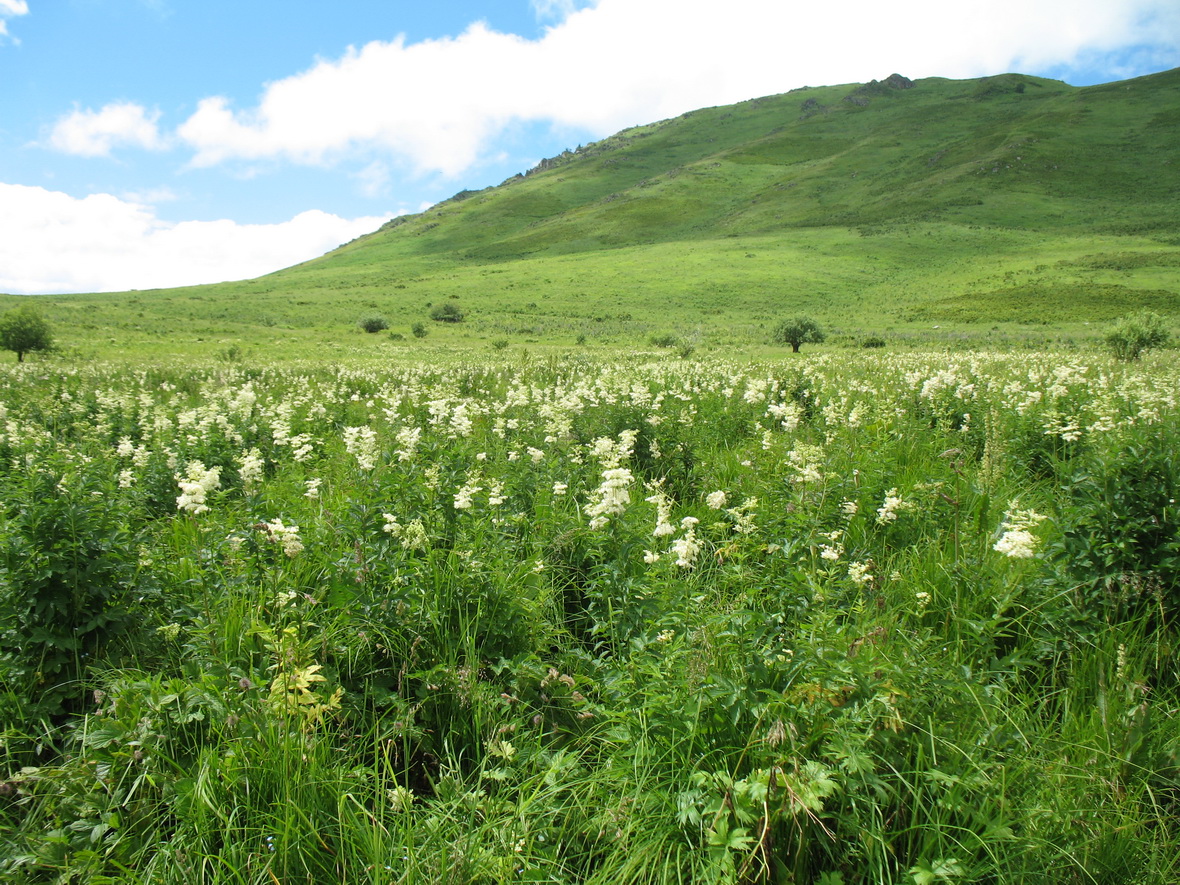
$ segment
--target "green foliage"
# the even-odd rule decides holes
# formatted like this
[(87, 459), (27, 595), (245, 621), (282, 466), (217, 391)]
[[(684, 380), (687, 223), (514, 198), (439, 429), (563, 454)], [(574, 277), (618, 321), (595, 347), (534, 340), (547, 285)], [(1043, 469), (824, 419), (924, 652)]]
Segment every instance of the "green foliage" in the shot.
[(798, 353), (802, 344), (807, 343), (821, 343), (827, 338), (817, 321), (810, 317), (804, 316), (798, 316), (780, 321), (773, 331), (773, 340), (777, 343), (789, 344), (793, 352)]
[(51, 350), (53, 345), (53, 333), (48, 323), (34, 307), (26, 305), (9, 311), (0, 317), (0, 348), (16, 352), (18, 362), (23, 360), (26, 353)]
[(1115, 358), (1126, 362), (1138, 360), (1145, 351), (1163, 346), (1168, 342), (1170, 334), (1162, 316), (1151, 311), (1142, 311), (1123, 318), (1106, 333), (1105, 340)]
[(0, 633), (4, 650), (0, 663), (6, 671), (5, 683), (26, 699), (25, 717), (54, 716), (65, 710), (78, 710), (86, 693), (87, 664), (118, 636), (125, 625), (136, 581), (134, 564), (126, 555), (133, 542), (120, 515), (103, 500), (110, 491), (96, 477), (58, 472), (46, 466), (9, 476), (5, 485), (6, 510), (0, 530), (0, 557), (4, 578), (0, 595)]
[(1174, 433), (1159, 427), (1136, 432), (1133, 438), (1119, 437), (1115, 446), (1099, 449), (1080, 463), (1068, 486), (1069, 498), (1068, 522), (1064, 527), (1060, 555), (1070, 586), (1075, 588), (1083, 614), (1103, 620), (1123, 621), (1148, 616), (1174, 623), (1180, 615), (1180, 502), (1180, 464), (1176, 457)]
[(389, 322), (384, 316), (377, 314), (362, 317), (358, 322), (359, 327), (367, 333), (375, 333), (387, 330), (389, 327)]
[(411, 325), (411, 332), (414, 337), (418, 339), (421, 339), (427, 336), (428, 330), (424, 324), (420, 322), (416, 322)]
[(434, 306), (430, 311), (429, 315), (431, 319), (439, 322), (450, 323), (457, 323), (462, 322), (465, 318), (465, 312), (456, 304), (448, 302)]
[(861, 342), (861, 347), (867, 349), (875, 349), (884, 348), (886, 345), (886, 341), (883, 337), (876, 335), (871, 335), (864, 338)]
[[(392, 363), (380, 342), (366, 360), (200, 365), (98, 363), (0, 371), (5, 432), (0, 437), (0, 880), (18, 882), (580, 881), (589, 883), (958, 882), (1176, 881), (1180, 762), (1175, 607), (1177, 368), (1164, 360), (1119, 365), (1105, 355), (839, 351), (839, 358), (746, 363), (641, 352), (602, 361), (581, 353), (506, 361), (477, 336), (484, 357)], [(200, 512), (178, 504), (216, 466)]]

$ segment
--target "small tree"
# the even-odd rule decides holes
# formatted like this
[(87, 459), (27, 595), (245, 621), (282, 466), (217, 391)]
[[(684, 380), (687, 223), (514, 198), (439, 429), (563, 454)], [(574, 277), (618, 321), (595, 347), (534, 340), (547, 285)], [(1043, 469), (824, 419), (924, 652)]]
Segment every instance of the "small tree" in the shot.
[(773, 332), (773, 340), (777, 343), (785, 343), (790, 345), (793, 352), (798, 353), (802, 344), (807, 343), (822, 343), (826, 337), (818, 323), (814, 319), (804, 316), (798, 316), (780, 322)]
[(24, 355), (29, 352), (51, 350), (53, 343), (51, 327), (34, 307), (27, 305), (9, 311), (0, 318), (0, 348), (17, 353), (18, 362), (23, 362)]
[(1105, 339), (1115, 358), (1122, 361), (1137, 361), (1145, 350), (1165, 345), (1170, 337), (1163, 318), (1157, 313), (1144, 310), (1120, 319), (1106, 334)]

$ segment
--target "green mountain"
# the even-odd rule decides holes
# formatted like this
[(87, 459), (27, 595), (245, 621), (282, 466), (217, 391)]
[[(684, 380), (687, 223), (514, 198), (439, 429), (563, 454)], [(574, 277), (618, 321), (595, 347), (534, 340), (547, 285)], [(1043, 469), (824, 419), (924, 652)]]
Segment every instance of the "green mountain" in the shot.
[[(379, 312), (398, 328), (421, 320), (442, 337), (636, 340), (664, 331), (723, 346), (764, 341), (776, 316), (806, 311), (849, 339), (872, 333), (935, 337), (956, 334), (1012, 336), (1040, 329), (1077, 334), (1139, 306), (1180, 315), (1180, 74), (1180, 69), (1085, 89), (1017, 73), (964, 81), (891, 77), (870, 83), (800, 89), (634, 128), (552, 158), (494, 188), (462, 192), (421, 214), (403, 217), (321, 258), (253, 281), (165, 292), (56, 299), (59, 308), (101, 304), (91, 322), (151, 337), (181, 304), (206, 334), (247, 341), (281, 331), (313, 337), (351, 329), (361, 314)], [(468, 318), (461, 325), (430, 324), (428, 311), (444, 299), (455, 299)]]
[(1180, 192), (1180, 69), (1133, 81), (1083, 89), (1029, 76), (1008, 75), (971, 81), (910, 80), (897, 75), (865, 85), (807, 88), (732, 106), (695, 111), (671, 120), (630, 130), (540, 164), (537, 170), (482, 192), (465, 192), (421, 215), (396, 220), (362, 246), (400, 256), (433, 255), (481, 261), (743, 235), (781, 235), (796, 228), (869, 226), (916, 221), (1110, 233), (1175, 232)]

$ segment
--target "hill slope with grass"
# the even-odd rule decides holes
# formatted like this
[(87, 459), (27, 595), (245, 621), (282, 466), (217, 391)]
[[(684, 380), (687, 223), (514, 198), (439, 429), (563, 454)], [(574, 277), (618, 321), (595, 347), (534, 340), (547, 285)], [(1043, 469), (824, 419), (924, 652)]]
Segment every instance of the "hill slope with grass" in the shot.
[[(904, 337), (1086, 335), (1121, 314), (1144, 306), (1174, 316), (1180, 309), (1180, 69), (1085, 89), (1017, 73), (965, 81), (892, 77), (866, 84), (805, 88), (637, 127), (552, 158), (494, 188), (460, 193), (422, 213), (401, 218), (321, 258), (248, 282), (122, 295), (55, 297), (51, 307), (58, 320), (85, 315), (82, 328), (120, 340), (174, 346), (180, 326), (208, 342), (283, 345), (334, 340), (338, 346), (372, 346), (355, 330), (358, 317), (377, 313), (403, 338), (415, 321), (423, 321), (433, 340), (637, 341), (665, 331), (721, 347), (759, 344), (782, 313), (808, 312), (844, 338), (883, 333)], [(463, 324), (430, 323), (430, 310), (447, 298), (462, 304)]]

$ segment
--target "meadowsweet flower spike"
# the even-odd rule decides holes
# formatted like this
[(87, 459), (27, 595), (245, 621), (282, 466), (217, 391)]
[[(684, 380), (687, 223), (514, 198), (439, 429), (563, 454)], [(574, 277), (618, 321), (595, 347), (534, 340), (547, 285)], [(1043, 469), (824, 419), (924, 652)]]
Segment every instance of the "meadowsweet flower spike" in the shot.
[(185, 476), (177, 479), (181, 494), (177, 499), (178, 510), (191, 512), (197, 514), (207, 512), (209, 508), (206, 503), (207, 495), (220, 486), (220, 467), (215, 466), (207, 470), (201, 462), (193, 461), (188, 464)]
[(1001, 536), (993, 546), (994, 550), (1010, 558), (1032, 558), (1039, 543), (1039, 539), (1030, 530), (1044, 520), (1044, 516), (1032, 510), (1022, 510), (1013, 508), (1008, 511), (1000, 528)]

